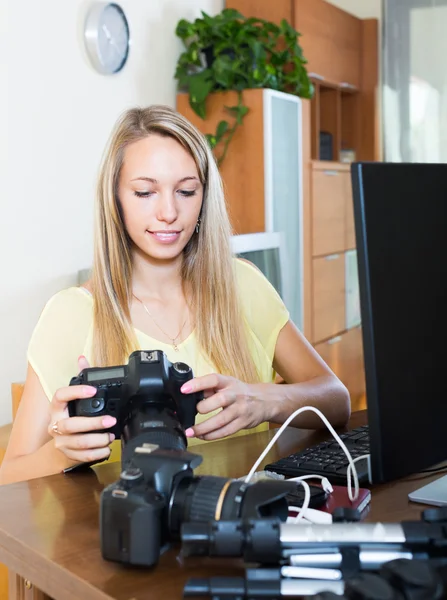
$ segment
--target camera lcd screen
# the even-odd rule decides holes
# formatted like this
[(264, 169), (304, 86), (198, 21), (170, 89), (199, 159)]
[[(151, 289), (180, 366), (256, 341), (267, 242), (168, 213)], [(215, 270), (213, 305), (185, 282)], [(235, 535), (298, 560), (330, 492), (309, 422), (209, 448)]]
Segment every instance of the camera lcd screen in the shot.
[(126, 375), (123, 367), (116, 367), (118, 368), (103, 369), (96, 371), (88, 372), (87, 381), (91, 382), (94, 381), (111, 378), (122, 378)]

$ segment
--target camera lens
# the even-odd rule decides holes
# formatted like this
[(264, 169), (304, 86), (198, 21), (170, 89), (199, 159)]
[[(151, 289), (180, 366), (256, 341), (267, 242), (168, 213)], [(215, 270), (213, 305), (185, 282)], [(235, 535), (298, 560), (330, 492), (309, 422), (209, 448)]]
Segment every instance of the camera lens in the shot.
[[(170, 522), (171, 531), (178, 532), (183, 521), (203, 521), (218, 520), (223, 517), (225, 507), (226, 518), (238, 517), (237, 508), (233, 501), (236, 492), (242, 486), (242, 482), (220, 477), (208, 476), (183, 479), (172, 496)], [(229, 495), (233, 499), (228, 502)], [(230, 488), (233, 493), (230, 495)]]
[(172, 495), (170, 506), (170, 529), (176, 536), (183, 522), (199, 522), (217, 520), (230, 520), (241, 518), (279, 517), (283, 521), (287, 520), (288, 508), (285, 497), (291, 488), (291, 484), (283, 481), (262, 481), (249, 485), (242, 481), (212, 476), (189, 478), (182, 479)]

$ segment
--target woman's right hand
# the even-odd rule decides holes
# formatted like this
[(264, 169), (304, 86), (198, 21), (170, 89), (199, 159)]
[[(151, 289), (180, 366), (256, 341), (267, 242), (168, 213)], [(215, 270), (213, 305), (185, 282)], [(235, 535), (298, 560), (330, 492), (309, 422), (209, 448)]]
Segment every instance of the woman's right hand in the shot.
[[(109, 415), (104, 415), (96, 417), (70, 417), (68, 411), (68, 403), (77, 399), (93, 397), (96, 393), (96, 388), (88, 385), (77, 385), (60, 388), (56, 391), (50, 405), (50, 422), (48, 428), (49, 435), (53, 437), (55, 446), (59, 450), (74, 463), (86, 463), (97, 462), (108, 458), (110, 454), (110, 444), (115, 439), (113, 434), (108, 432), (100, 433), (92, 433), (99, 430), (108, 429), (116, 424), (116, 418)], [(89, 366), (85, 357), (79, 357), (79, 371)]]

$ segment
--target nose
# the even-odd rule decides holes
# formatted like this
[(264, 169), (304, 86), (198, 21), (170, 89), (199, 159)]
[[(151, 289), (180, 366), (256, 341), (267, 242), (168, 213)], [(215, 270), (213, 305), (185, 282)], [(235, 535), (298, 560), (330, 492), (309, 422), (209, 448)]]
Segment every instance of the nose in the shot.
[(178, 218), (178, 214), (175, 197), (172, 193), (167, 192), (159, 194), (157, 207), (156, 214), (158, 220), (164, 222), (171, 224)]

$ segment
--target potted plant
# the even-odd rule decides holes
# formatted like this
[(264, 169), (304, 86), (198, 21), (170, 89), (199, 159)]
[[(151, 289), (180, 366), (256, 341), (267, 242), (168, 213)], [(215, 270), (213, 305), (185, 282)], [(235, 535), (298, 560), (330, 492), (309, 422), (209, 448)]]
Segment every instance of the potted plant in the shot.
[(257, 88), (269, 88), (297, 95), (306, 98), (312, 98), (313, 88), (305, 67), (306, 63), (298, 39), (300, 35), (285, 19), (278, 25), (265, 20), (254, 18), (246, 18), (236, 10), (225, 8), (222, 12), (212, 17), (202, 11), (202, 17), (192, 22), (183, 19), (177, 24), (176, 35), (184, 42), (185, 50), (179, 57), (175, 74), (179, 89), (188, 92), (191, 107), (202, 120), (206, 118), (206, 98), (213, 92), (225, 90), (236, 90), (238, 94), (238, 103), (234, 106), (227, 106), (226, 110), (233, 118), (232, 126), (227, 120), (220, 121), (215, 132), (206, 136), (213, 150), (221, 141), (224, 147), (217, 158), (219, 164), (223, 161), (232, 137), (248, 111), (243, 102), (242, 90)]

